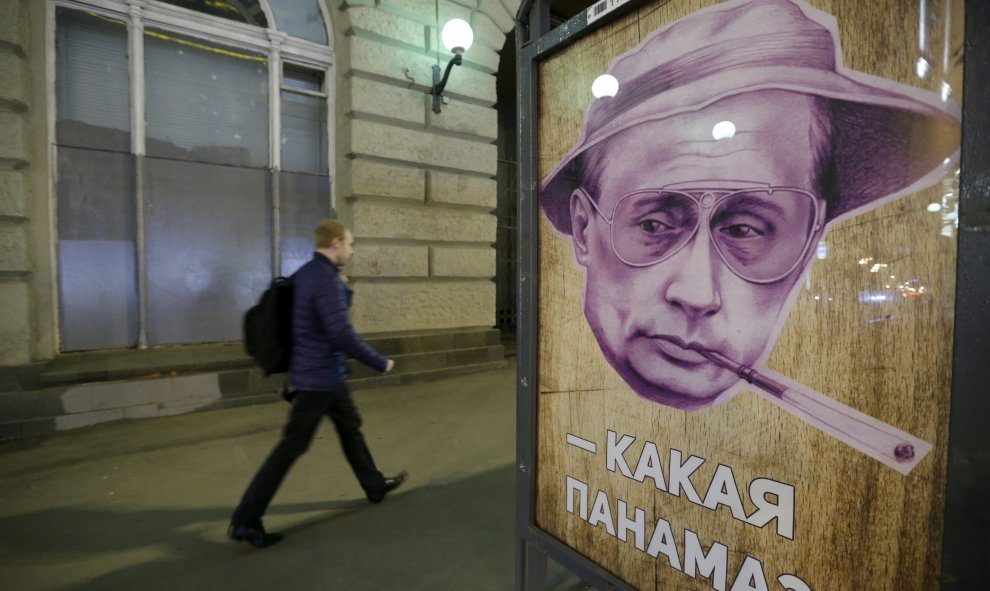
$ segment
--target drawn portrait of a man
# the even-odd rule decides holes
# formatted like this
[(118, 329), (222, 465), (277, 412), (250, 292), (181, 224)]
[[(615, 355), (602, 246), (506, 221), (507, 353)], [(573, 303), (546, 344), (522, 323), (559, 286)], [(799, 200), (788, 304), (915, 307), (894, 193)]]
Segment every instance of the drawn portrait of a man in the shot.
[(835, 19), (800, 0), (734, 0), (695, 13), (649, 35), (641, 44), (612, 63), (607, 73), (618, 79), (617, 95), (592, 101), (585, 114), (580, 139), (540, 184), (540, 208), (556, 231), (571, 240), (576, 261), (584, 274), (584, 315), (607, 362), (640, 397), (689, 412), (725, 401), (746, 385), (728, 363), (757, 368), (764, 366), (820, 243), (832, 225), (935, 184), (955, 165), (959, 143), (959, 108), (932, 93), (844, 68)]

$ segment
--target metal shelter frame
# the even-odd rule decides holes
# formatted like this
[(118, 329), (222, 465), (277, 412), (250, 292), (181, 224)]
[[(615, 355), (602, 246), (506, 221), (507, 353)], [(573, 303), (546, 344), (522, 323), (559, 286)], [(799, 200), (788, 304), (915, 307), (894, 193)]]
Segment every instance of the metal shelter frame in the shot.
[[(990, 476), (986, 422), (990, 415), (990, 367), (985, 358), (990, 347), (990, 75), (990, 4), (984, 0), (965, 0), (965, 53), (955, 321), (947, 483), (942, 554), (942, 591), (958, 591), (990, 588)], [(516, 591), (545, 591), (548, 557), (577, 575), (585, 583), (603, 591), (634, 591), (629, 585), (537, 526), (535, 516), (538, 421), (539, 351), (538, 344), (539, 221), (537, 164), (539, 105), (539, 64), (560, 50), (641, 5), (646, 0), (602, 0), (594, 5), (601, 14), (589, 24), (586, 10), (554, 28), (550, 21), (550, 0), (523, 0), (516, 15), (519, 182), (518, 206), (517, 439)]]

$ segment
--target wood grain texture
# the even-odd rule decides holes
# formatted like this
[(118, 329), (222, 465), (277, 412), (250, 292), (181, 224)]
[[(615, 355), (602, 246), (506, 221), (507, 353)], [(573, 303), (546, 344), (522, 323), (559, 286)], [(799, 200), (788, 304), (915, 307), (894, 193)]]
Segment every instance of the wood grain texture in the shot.
[[(817, 590), (931, 590), (939, 587), (952, 351), (955, 251), (952, 221), (926, 208), (954, 186), (952, 177), (939, 185), (834, 226), (826, 237), (827, 257), (815, 261), (770, 358), (769, 367), (861, 411), (936, 445), (912, 473), (905, 477), (824, 434), (747, 390), (721, 405), (689, 413), (639, 399), (606, 362), (582, 314), (583, 272), (577, 267), (569, 237), (561, 235), (540, 215), (539, 375), (537, 525), (638, 589), (712, 589), (711, 580), (689, 577), (671, 566), (663, 555), (656, 559), (566, 511), (565, 477), (587, 482), (591, 492), (606, 491), (614, 514), (617, 499), (646, 511), (647, 544), (657, 518), (668, 520), (683, 559), (684, 529), (694, 532), (707, 550), (715, 541), (729, 548), (728, 587), (747, 555), (760, 560), (771, 590), (784, 588), (774, 578), (792, 572)], [(944, 80), (961, 97), (962, 1), (929, 0), (928, 59), (934, 70), (923, 80), (915, 74), (919, 53), (919, 2), (906, 0), (815, 0), (810, 4), (838, 18), (845, 67), (938, 92)], [(636, 46), (648, 33), (715, 2), (707, 0), (670, 0), (648, 4), (584, 38), (540, 64), (539, 177), (544, 178), (578, 138), (592, 82), (618, 56)], [(711, 510), (606, 469), (604, 447), (608, 429), (638, 438), (625, 455), (633, 469), (645, 442), (655, 442), (663, 459), (671, 448), (707, 459), (692, 478), (702, 494), (719, 463), (731, 467), (748, 512), (755, 510), (744, 489), (752, 479), (767, 478), (794, 485), (796, 491), (794, 540), (776, 535), (773, 523), (761, 529), (732, 518), (727, 507)], [(926, 289), (923, 295), (873, 303), (861, 301), (863, 292), (897, 292), (897, 285), (910, 278)], [(564, 443), (568, 432), (598, 443), (597, 456)], [(871, 272), (875, 262), (889, 265)]]

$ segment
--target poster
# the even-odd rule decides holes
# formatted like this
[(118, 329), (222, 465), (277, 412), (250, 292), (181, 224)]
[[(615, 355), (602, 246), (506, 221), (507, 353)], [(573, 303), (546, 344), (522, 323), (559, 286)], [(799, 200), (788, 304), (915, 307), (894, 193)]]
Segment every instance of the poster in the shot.
[[(544, 61), (540, 66), (539, 176), (540, 234), (538, 450), (536, 517), (538, 526), (637, 589), (893, 589), (929, 589), (938, 587), (950, 391), (961, 90), (962, 4), (950, 1), (734, 0), (727, 2), (673, 0), (646, 4)], [(591, 97), (590, 88), (605, 73), (619, 86), (614, 96)]]

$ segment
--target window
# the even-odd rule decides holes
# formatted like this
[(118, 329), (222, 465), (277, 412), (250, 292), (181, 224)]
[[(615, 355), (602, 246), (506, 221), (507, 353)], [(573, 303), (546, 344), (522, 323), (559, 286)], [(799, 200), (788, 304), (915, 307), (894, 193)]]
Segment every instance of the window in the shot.
[(312, 247), (312, 220), (321, 217), (321, 204), (327, 202), (330, 190), (327, 173), (327, 161), (317, 155), (328, 152), (327, 135), (318, 132), (327, 126), (327, 97), (322, 73), (289, 64), (284, 64), (281, 91), (282, 114), (281, 125), (281, 156), (280, 195), (284, 198), (281, 212), (281, 229), (282, 275), (291, 274), (309, 258)]
[(161, 0), (165, 3), (227, 19), (246, 23), (265, 28), (269, 24), (259, 0)]
[(292, 35), (318, 43), (327, 44), (327, 34), (318, 0), (269, 0), (270, 5), (275, 14), (275, 19), (280, 29)]
[[(73, 0), (55, 0), (55, 147), (57, 154), (56, 211), (61, 350), (240, 341), (242, 316), (274, 275), (291, 273), (310, 257), (312, 227), (332, 212), (327, 79), (333, 61), (321, 12), (306, 8), (297, 15), (310, 29), (293, 24), (287, 35), (267, 32), (270, 10), (289, 3), (209, 0), (151, 1), (135, 14), (124, 0), (103, 0), (98, 10)], [(322, 27), (322, 38), (312, 33)]]

